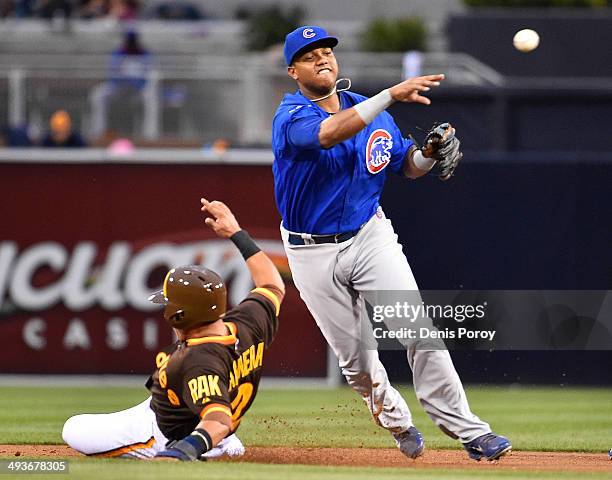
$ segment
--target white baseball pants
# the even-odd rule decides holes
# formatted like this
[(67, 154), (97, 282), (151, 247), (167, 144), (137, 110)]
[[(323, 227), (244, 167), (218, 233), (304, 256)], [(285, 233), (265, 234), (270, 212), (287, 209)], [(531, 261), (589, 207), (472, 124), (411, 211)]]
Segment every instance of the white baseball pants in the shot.
[[(288, 243), (288, 231), (281, 226), (281, 234), (296, 287), (328, 343), (338, 358), (340, 367), (350, 386), (363, 397), (377, 423), (392, 432), (401, 432), (413, 425), (411, 414), (406, 403), (397, 390), (392, 387), (376, 350), (361, 348), (362, 342), (371, 343), (374, 339), (371, 329), (362, 329), (363, 292), (382, 290), (418, 290), (416, 282), (391, 224), (379, 208), (377, 214), (372, 217), (355, 237), (343, 243), (295, 246)], [(465, 443), (491, 431), (490, 426), (471, 413), (463, 387), (447, 350), (434, 350), (420, 349), (414, 344), (407, 348), (408, 362), (412, 370), (416, 396), (429, 417), (448, 435)], [(364, 334), (371, 338), (364, 339)]]
[[(65, 442), (72, 448), (86, 455), (105, 457), (124, 457), (144, 459), (151, 458), (164, 449), (168, 440), (160, 430), (156, 422), (155, 414), (150, 407), (150, 397), (141, 403), (126, 410), (105, 414), (83, 414), (74, 416), (68, 419), (64, 425), (62, 435)], [(208, 458), (213, 458), (225, 455), (230, 456), (239, 456), (244, 454), (245, 449), (238, 437), (234, 434), (222, 440), (219, 444), (204, 455)]]

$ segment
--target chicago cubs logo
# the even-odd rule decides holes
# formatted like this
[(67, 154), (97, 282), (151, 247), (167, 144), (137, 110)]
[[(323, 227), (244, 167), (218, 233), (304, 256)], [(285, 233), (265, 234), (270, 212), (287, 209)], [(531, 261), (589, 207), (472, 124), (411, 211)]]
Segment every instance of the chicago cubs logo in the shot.
[(391, 151), (393, 144), (392, 138), (388, 131), (382, 129), (378, 129), (372, 132), (368, 140), (366, 150), (366, 166), (369, 172), (373, 174), (376, 174), (383, 170), (391, 161)]
[(311, 38), (315, 36), (316, 34), (313, 29), (309, 28), (305, 28), (302, 33), (304, 38)]

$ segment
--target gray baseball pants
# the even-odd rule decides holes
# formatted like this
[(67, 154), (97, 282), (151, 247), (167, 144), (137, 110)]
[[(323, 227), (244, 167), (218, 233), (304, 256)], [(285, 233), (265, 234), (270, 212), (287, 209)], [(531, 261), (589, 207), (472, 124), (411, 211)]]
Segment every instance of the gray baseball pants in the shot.
[[(398, 391), (390, 385), (386, 372), (375, 349), (363, 349), (363, 343), (374, 341), (372, 329), (362, 329), (363, 292), (382, 290), (418, 290), (417, 284), (391, 224), (380, 209), (363, 227), (354, 238), (339, 244), (318, 244), (294, 246), (288, 243), (288, 231), (281, 226), (281, 234), (296, 287), (328, 343), (338, 358), (340, 367), (350, 386), (363, 397), (377, 423), (392, 432), (401, 432), (413, 425), (410, 409)], [(423, 408), (437, 426), (450, 436), (465, 443), (491, 431), (489, 426), (470, 411), (465, 392), (447, 350), (418, 348), (418, 344), (407, 345), (407, 359), (412, 370), (416, 395)], [(365, 334), (372, 337), (363, 339)]]

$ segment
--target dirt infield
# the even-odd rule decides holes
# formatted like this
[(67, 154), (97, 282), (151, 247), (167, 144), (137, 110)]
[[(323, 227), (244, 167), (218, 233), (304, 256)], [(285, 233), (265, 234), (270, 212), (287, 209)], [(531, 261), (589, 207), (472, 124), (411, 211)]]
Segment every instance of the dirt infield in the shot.
[[(409, 460), (395, 449), (349, 448), (299, 448), (277, 447), (249, 447), (245, 456), (237, 461), (270, 464), (295, 464), (337, 466), (388, 467), (405, 468), (452, 468), (504, 470), (539, 471), (612, 472), (612, 463), (605, 451), (600, 454), (561, 452), (531, 452), (525, 451), (513, 452), (498, 461), (492, 462), (477, 462), (470, 460), (464, 452), (459, 450), (426, 450), (425, 455), (416, 460)], [(57, 457), (78, 457), (82, 455), (65, 445), (0, 445), (0, 456)]]

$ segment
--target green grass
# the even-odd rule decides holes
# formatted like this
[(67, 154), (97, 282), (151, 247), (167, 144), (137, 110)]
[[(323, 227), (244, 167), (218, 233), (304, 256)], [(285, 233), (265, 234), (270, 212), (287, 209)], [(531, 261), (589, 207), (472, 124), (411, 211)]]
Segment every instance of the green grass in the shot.
[[(494, 431), (507, 435), (517, 450), (572, 451), (595, 452), (608, 451), (612, 429), (612, 389), (598, 389), (478, 387), (468, 387), (467, 392), (473, 411), (490, 423)], [(245, 444), (258, 446), (279, 445), (296, 446), (393, 447), (393, 441), (388, 433), (374, 425), (360, 399), (348, 387), (334, 390), (262, 390), (242, 423), (239, 433)], [(123, 409), (142, 401), (147, 393), (141, 388), (16, 388), (4, 387), (0, 399), (0, 443), (61, 443), (61, 427), (68, 417), (77, 413), (109, 412)], [(414, 416), (415, 423), (423, 433), (429, 448), (458, 448), (457, 443), (441, 433), (426, 416), (416, 400), (411, 388), (402, 388), (402, 393), (407, 400)]]
[[(474, 387), (466, 388), (473, 412), (489, 422), (494, 430), (507, 436), (512, 440), (515, 450), (606, 452), (612, 445), (612, 389), (509, 387)], [(387, 432), (374, 425), (360, 399), (348, 387), (332, 390), (262, 390), (240, 426), (239, 434), (246, 446), (294, 446), (393, 447), (394, 443)], [(129, 478), (133, 480), (165, 476), (200, 479), (203, 471), (207, 479), (221, 478), (301, 479), (421, 478), (436, 479), (490, 478), (491, 470), (369, 469), (365, 468), (240, 464), (168, 464), (109, 460), (71, 459), (71, 478)], [(77, 413), (102, 413), (124, 409), (143, 400), (148, 392), (140, 388), (41, 388), (4, 387), (0, 396), (0, 443), (61, 443), (61, 428), (66, 418)], [(424, 434), (428, 448), (460, 448), (459, 444), (441, 433), (426, 416), (417, 402), (412, 388), (401, 388), (413, 413), (415, 423)], [(497, 478), (575, 478), (576, 474), (505, 471), (494, 471)], [(602, 478), (602, 474), (581, 475), (586, 478)]]
[[(515, 449), (526, 450), (595, 452), (609, 449), (610, 437), (612, 430), (612, 389), (518, 388), (483, 388), (473, 387), (466, 390), (473, 411), (491, 424), (494, 431), (507, 435), (513, 442)], [(245, 419), (241, 435), (248, 444), (267, 445), (393, 447), (394, 443), (388, 433), (373, 424), (361, 399), (348, 389), (302, 393), (294, 391), (262, 391), (253, 410)], [(444, 435), (427, 417), (418, 403), (411, 388), (402, 388), (401, 392), (408, 403), (415, 423), (423, 433), (429, 448), (458, 448), (457, 442)]]

